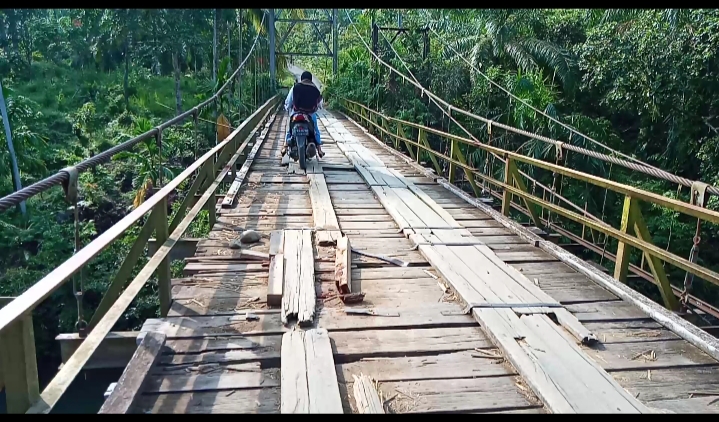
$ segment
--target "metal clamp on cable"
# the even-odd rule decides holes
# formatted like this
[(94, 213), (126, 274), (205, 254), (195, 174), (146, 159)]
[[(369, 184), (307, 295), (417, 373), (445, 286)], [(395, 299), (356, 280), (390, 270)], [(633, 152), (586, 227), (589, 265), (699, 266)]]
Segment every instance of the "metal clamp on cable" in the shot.
[(68, 180), (62, 183), (62, 186), (65, 194), (66, 200), (72, 204), (76, 204), (78, 197), (78, 184), (79, 172), (76, 167), (72, 166), (73, 167), (68, 167), (60, 171), (68, 174)]

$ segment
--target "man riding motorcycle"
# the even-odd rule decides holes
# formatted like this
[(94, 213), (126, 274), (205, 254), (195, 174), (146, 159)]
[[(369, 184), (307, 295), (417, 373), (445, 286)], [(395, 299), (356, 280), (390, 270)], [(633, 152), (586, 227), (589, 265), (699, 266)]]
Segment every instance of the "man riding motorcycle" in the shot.
[[(322, 158), (325, 155), (321, 148), (321, 143), (320, 134), (317, 121), (316, 111), (322, 107), (322, 96), (318, 88), (312, 82), (312, 74), (305, 70), (301, 75), (299, 84), (298, 82), (291, 88), (285, 101), (285, 110), (289, 112), (291, 117), (299, 113), (309, 114), (314, 126), (314, 135), (318, 157)], [(282, 149), (281, 154), (284, 156), (288, 148), (288, 143), (291, 137), (290, 125), (288, 125), (285, 144)]]

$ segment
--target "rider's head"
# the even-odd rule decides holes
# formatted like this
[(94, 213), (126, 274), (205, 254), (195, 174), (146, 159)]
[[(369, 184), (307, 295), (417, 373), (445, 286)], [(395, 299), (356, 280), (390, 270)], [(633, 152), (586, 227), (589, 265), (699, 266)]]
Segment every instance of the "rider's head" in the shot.
[(304, 71), (301, 75), (300, 79), (301, 81), (305, 81), (306, 80), (311, 82), (312, 80), (312, 74), (308, 71)]

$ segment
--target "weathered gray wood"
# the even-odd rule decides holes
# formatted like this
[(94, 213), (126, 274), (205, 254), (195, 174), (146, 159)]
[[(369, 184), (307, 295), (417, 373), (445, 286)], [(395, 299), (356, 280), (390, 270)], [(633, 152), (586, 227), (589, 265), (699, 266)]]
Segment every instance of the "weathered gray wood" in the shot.
[(309, 413), (326, 413), (339, 414), (343, 413), (342, 405), (333, 358), (332, 349), (328, 333), (325, 329), (315, 329), (304, 332), (304, 343), (307, 368), (307, 380), (310, 400)]
[(332, 355), (332, 351), (328, 335), (326, 330), (313, 329), (308, 331), (292, 331), (283, 335), (282, 346), (281, 375), (282, 379), (281, 398), (281, 413), (342, 413), (342, 406)]
[(144, 413), (171, 414), (229, 414), (258, 413), (262, 414), (273, 413), (278, 413), (280, 394), (280, 388), (262, 388), (222, 393), (218, 394), (214, 391), (147, 395), (142, 397), (138, 408)]
[(508, 376), (468, 379), (434, 380), (399, 382), (385, 382), (380, 384), (379, 388), (383, 396), (388, 398), (395, 397), (387, 403), (391, 413), (428, 413), (465, 412), (480, 411), (489, 412), (497, 410), (519, 410), (539, 407), (539, 405), (528, 400), (515, 384), (514, 377)]
[(309, 193), (313, 210), (313, 215), (316, 228), (327, 229), (339, 229), (339, 224), (335, 215), (325, 179), (323, 174), (310, 174), (308, 177), (310, 181), (310, 186)]
[(282, 323), (287, 324), (290, 319), (296, 319), (300, 325), (311, 324), (314, 319), (315, 310), (314, 261), (311, 237), (311, 230), (286, 230), (284, 235), (285, 239), (284, 251), (285, 263), (282, 303)]
[(119, 414), (132, 413), (144, 388), (147, 383), (148, 376), (157, 362), (165, 343), (166, 337), (164, 334), (156, 332), (146, 332), (137, 349), (119, 380), (116, 386), (101, 408), (98, 413), (103, 414)]
[(283, 253), (279, 253), (272, 256), (270, 264), (269, 276), (268, 280), (266, 301), (268, 306), (272, 306), (274, 307), (282, 305), (282, 299), (284, 280), (284, 263), (285, 261)]
[(282, 254), (284, 249), (284, 231), (280, 230), (275, 230), (271, 232), (270, 241), (270, 245), (269, 254), (272, 255)]
[(356, 407), (359, 414), (385, 414), (384, 409), (372, 379), (366, 375), (360, 374), (359, 377), (353, 375), (354, 381), (353, 388)]
[(350, 382), (353, 374), (365, 373), (380, 382), (418, 381), (423, 380), (472, 378), (491, 377), (516, 374), (511, 366), (500, 364), (503, 360), (496, 348), (490, 351), (499, 355), (499, 359), (488, 358), (472, 349), (464, 351), (417, 356), (383, 357), (366, 358), (336, 365), (343, 375), (345, 382)]
[(336, 284), (340, 293), (345, 294), (351, 292), (351, 278), (352, 256), (350, 243), (348, 238), (345, 236), (338, 239), (337, 243), (335, 259), (335, 270)]

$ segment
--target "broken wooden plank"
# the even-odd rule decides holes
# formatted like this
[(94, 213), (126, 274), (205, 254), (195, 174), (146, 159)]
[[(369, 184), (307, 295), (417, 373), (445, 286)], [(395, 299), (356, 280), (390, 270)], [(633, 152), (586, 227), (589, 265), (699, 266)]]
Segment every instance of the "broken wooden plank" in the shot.
[(358, 413), (363, 414), (370, 414), (385, 413), (378, 393), (375, 388), (374, 381), (369, 377), (361, 373), (360, 376), (353, 375), (354, 382), (353, 387), (355, 402)]
[(342, 405), (332, 353), (332, 349), (327, 331), (323, 329), (314, 329), (306, 331), (294, 331), (284, 334), (282, 339), (281, 360), (281, 413), (307, 414), (312, 413), (343, 413)]
[(166, 338), (165, 334), (154, 332), (146, 332), (140, 344), (123, 373), (114, 389), (102, 406), (98, 413), (103, 414), (124, 414), (132, 412), (138, 401), (148, 380), (148, 376), (160, 356), (165, 343)]
[(266, 302), (268, 306), (280, 306), (282, 303), (282, 293), (284, 277), (284, 255), (281, 253), (275, 255), (271, 258), (268, 282)]
[(338, 239), (342, 236), (342, 232), (339, 230), (316, 230), (315, 235), (318, 245), (323, 246), (331, 246), (336, 245)]
[(286, 230), (284, 235), (285, 239), (284, 251), (285, 265), (282, 300), (282, 323), (287, 324), (289, 320), (297, 319), (300, 325), (310, 324), (314, 321), (316, 296), (314, 282), (314, 261), (311, 230)]
[(349, 239), (346, 237), (342, 237), (337, 241), (337, 245), (335, 255), (335, 270), (336, 284), (338, 289), (341, 294), (346, 294), (351, 292), (351, 256), (352, 254)]

